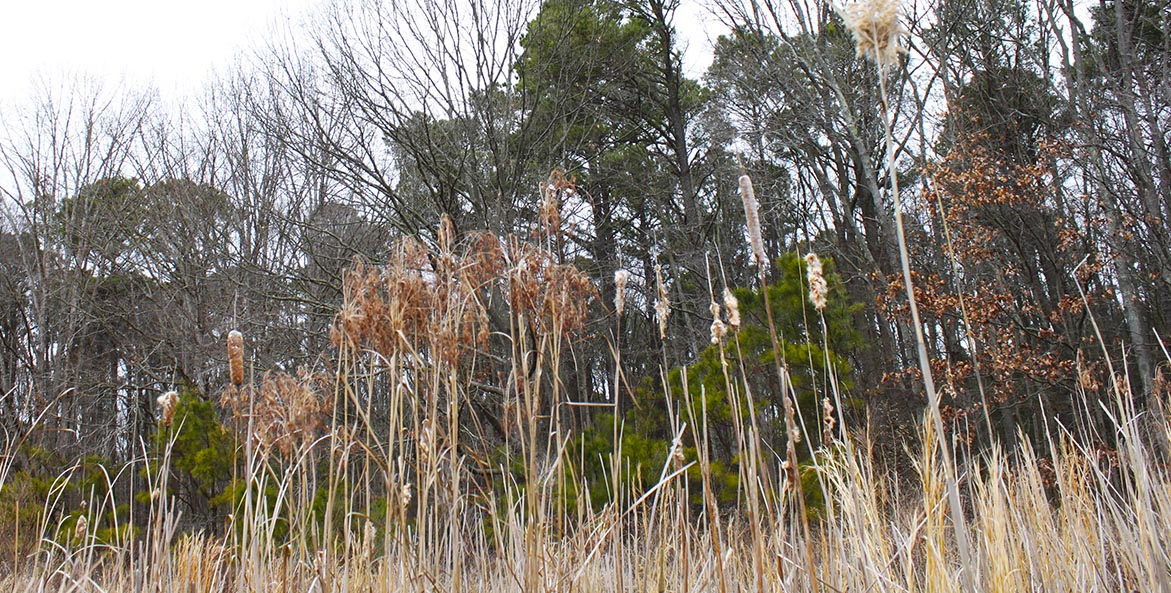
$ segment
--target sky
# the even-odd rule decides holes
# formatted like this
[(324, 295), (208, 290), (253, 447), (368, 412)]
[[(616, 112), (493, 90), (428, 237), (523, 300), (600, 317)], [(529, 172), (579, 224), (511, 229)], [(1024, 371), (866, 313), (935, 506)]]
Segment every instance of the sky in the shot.
[[(267, 33), (280, 23), (296, 22), (320, 0), (0, 0), (0, 104), (20, 104), (35, 94), (37, 80), (56, 82), (77, 76), (89, 77), (108, 85), (127, 85), (137, 88), (153, 83), (163, 97), (177, 99), (196, 92), (214, 71), (229, 68), (240, 52), (260, 46)], [(675, 23), (685, 41), (687, 70), (694, 77), (700, 76), (710, 61), (712, 40), (706, 32), (711, 19), (698, 0), (684, 0)]]

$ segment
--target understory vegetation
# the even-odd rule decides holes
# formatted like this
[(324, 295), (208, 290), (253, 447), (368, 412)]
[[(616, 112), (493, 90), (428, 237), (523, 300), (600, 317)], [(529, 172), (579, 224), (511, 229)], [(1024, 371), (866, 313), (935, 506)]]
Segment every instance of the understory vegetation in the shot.
[(0, 110), (0, 582), (14, 591), (657, 591), (958, 591), (1171, 591), (1171, 354), (1164, 339), (1171, 314), (1171, 29), (1167, 0), (1110, 0), (1091, 6), (1053, 0), (943, 0), (920, 7), (879, 0), (813, 6), (798, 2), (711, 0), (708, 15), (723, 26), (710, 67), (696, 80), (685, 69), (676, 0), (420, 0), (415, 3), (326, 1), (302, 29), (283, 31), (175, 115), (153, 93), (49, 86), (28, 107)]

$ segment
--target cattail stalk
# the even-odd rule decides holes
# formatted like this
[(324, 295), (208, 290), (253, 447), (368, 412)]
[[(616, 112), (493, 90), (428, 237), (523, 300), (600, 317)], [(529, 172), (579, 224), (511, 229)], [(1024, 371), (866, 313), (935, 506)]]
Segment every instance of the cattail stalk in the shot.
[(759, 208), (750, 177), (746, 174), (741, 174), (739, 181), (740, 192), (745, 210), (746, 220), (750, 243), (757, 265), (757, 271), (763, 297), (776, 370), (783, 391), (781, 395), (783, 413), (788, 437), (785, 456), (782, 468), (794, 493), (794, 498), (804, 537), (806, 562), (813, 591), (820, 591), (814, 558), (813, 542), (807, 514), (796, 449), (800, 434), (796, 425), (794, 408), (788, 375), (788, 369), (777, 332), (769, 294), (766, 271), (767, 264), (759, 219)]
[[(941, 456), (948, 488), (947, 496), (960, 559), (966, 566), (974, 566), (964, 514), (958, 491), (958, 484), (940, 410), (940, 398), (934, 384), (922, 325), (914, 293), (897, 176), (895, 145), (893, 137), (889, 101), (885, 81), (888, 70), (897, 63), (899, 53), (904, 51), (900, 43), (907, 33), (899, 18), (900, 0), (856, 0), (849, 5), (838, 10), (855, 39), (857, 54), (873, 61), (877, 67), (888, 174), (893, 201), (897, 238), (905, 290), (914, 327), (919, 364), (929, 402), (929, 413)], [(972, 579), (973, 571), (963, 571), (967, 590), (977, 590), (978, 586)]]

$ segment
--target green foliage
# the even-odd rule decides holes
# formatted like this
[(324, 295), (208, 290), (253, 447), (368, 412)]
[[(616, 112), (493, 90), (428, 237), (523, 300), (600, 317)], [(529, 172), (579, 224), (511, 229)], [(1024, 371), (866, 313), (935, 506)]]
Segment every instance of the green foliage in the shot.
[[(739, 495), (741, 452), (737, 444), (735, 425), (748, 426), (755, 420), (769, 449), (782, 452), (786, 445), (780, 388), (762, 291), (736, 289), (744, 326), (719, 346), (710, 346), (687, 368), (673, 368), (667, 375), (667, 390), (658, 379), (648, 378), (635, 393), (636, 404), (626, 411), (622, 429), (622, 482), (637, 491), (656, 483), (661, 473), (675, 432), (664, 402), (669, 397), (675, 403), (676, 424), (689, 423), (682, 453), (686, 462), (698, 460), (698, 436), (707, 428), (713, 488), (721, 505), (734, 505)], [(832, 373), (847, 406), (859, 405), (845, 396), (851, 385), (851, 367), (846, 356), (862, 347), (862, 337), (854, 330), (851, 318), (862, 305), (850, 303), (839, 278), (833, 272), (833, 260), (823, 260), (829, 290), (827, 307), (821, 315), (809, 303), (805, 260), (791, 253), (777, 260), (780, 280), (767, 288), (775, 325), (798, 404), (808, 445), (797, 448), (804, 461), (821, 442), (821, 399), (832, 395), (827, 382)], [(613, 416), (601, 414), (571, 448), (582, 466), (570, 470), (582, 472), (590, 484), (589, 500), (595, 507), (611, 500), (611, 482), (607, 479), (613, 447)], [(698, 465), (687, 470), (698, 494), (701, 474)], [(752, 406), (748, 401), (745, 384), (751, 392)], [(692, 503), (702, 502), (696, 493)]]
[[(32, 445), (23, 445), (15, 454), (19, 460), (19, 469), (11, 474), (0, 492), (0, 552), (8, 559), (35, 551), (44, 537), (61, 544), (77, 545), (95, 544), (116, 546), (126, 544), (138, 531), (132, 523), (129, 504), (112, 504), (111, 484), (120, 478), (110, 459), (89, 454), (72, 463), (49, 449)], [(78, 518), (85, 515), (87, 528), (82, 535), (77, 532)]]
[[(149, 474), (157, 479), (165, 455), (169, 447), (170, 474), (167, 481), (168, 493), (186, 502), (205, 522), (205, 527), (214, 527), (219, 516), (227, 512), (233, 499), (229, 485), (232, 479), (236, 450), (235, 440), (220, 422), (215, 406), (210, 402), (204, 401), (192, 391), (183, 390), (178, 400), (172, 426), (160, 426), (154, 437), (154, 454)], [(138, 493), (141, 502), (149, 502), (151, 492)]]
[(55, 214), (56, 229), (75, 257), (86, 258), (96, 256), (107, 265), (115, 264), (132, 247), (138, 236), (147, 213), (141, 195), (141, 189), (137, 179), (116, 177), (99, 180), (82, 188), (77, 195), (62, 200)]

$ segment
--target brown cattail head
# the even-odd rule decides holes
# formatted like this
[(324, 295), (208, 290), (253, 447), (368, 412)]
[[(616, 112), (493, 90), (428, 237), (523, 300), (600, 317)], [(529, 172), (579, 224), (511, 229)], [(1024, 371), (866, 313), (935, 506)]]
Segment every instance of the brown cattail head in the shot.
[(243, 385), (244, 377), (243, 348), (243, 336), (238, 330), (231, 330), (228, 335), (227, 341), (231, 383), (237, 386)]
[(828, 287), (825, 279), (821, 261), (815, 253), (808, 253), (805, 258), (807, 266), (807, 277), (809, 285), (810, 300), (813, 304), (816, 310), (820, 312), (824, 310), (827, 304), (827, 299)]
[(627, 270), (619, 269), (614, 274), (615, 291), (614, 302), (617, 316), (621, 317), (624, 311), (625, 299), (625, 293), (630, 274)]
[(728, 326), (733, 331), (737, 331), (741, 325), (741, 319), (738, 304), (738, 300), (729, 288), (725, 288), (723, 296), (724, 306), (728, 313)]
[(562, 226), (559, 197), (563, 196), (570, 197), (574, 192), (574, 185), (572, 180), (559, 171), (554, 170), (550, 175), (549, 179), (542, 187), (542, 200), (539, 206), (539, 216), (541, 228), (545, 235), (552, 236), (561, 232)]
[(160, 407), (160, 419), (163, 425), (169, 427), (172, 425), (179, 397), (178, 393), (172, 390), (160, 395), (156, 400)]
[(833, 433), (836, 423), (836, 419), (833, 405), (828, 397), (824, 397), (822, 401), (823, 421), (823, 443), (829, 443), (832, 441)]
[(455, 232), (453, 220), (447, 213), (441, 214), (437, 230), (437, 238), (438, 248), (441, 254), (450, 254), (453, 250), (455, 246)]
[(843, 20), (855, 39), (857, 55), (872, 60), (882, 72), (898, 63), (898, 53), (904, 51), (901, 40), (907, 36), (907, 31), (899, 19), (900, 4), (899, 0), (855, 0), (844, 6), (836, 6), (835, 9)]
[(88, 530), (88, 518), (83, 514), (78, 516), (75, 526), (75, 538), (79, 540), (84, 540)]
[(751, 179), (746, 173), (739, 177), (739, 189), (744, 208), (751, 249), (759, 266), (765, 266), (767, 262), (763, 243), (761, 227), (759, 216), (759, 204), (756, 199)]
[[(683, 434), (682, 429), (679, 434), (673, 439), (668, 457), (672, 463), (674, 469), (677, 471), (682, 468), (685, 461), (685, 456), (682, 439)], [(685, 430), (686, 425), (682, 426)]]
[(656, 264), (655, 270), (657, 289), (657, 298), (655, 304), (655, 309), (660, 331), (660, 338), (666, 340), (667, 320), (670, 314), (670, 305), (662, 275), (662, 270), (661, 265)]

